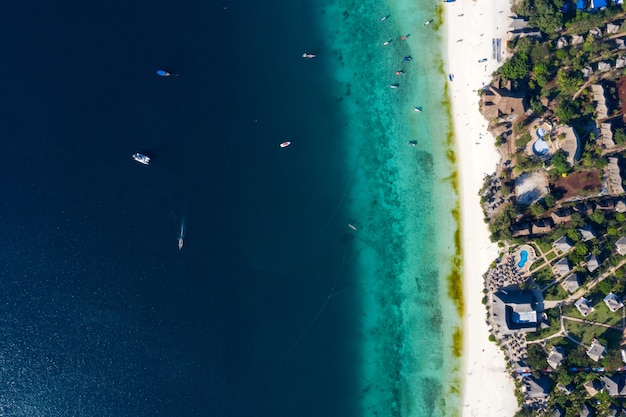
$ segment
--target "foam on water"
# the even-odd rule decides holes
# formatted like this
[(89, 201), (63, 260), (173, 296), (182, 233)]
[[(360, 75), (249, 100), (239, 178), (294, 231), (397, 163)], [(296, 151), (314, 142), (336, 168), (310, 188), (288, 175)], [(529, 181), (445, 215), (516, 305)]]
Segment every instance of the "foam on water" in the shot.
[[(350, 212), (359, 229), (356, 235), (360, 248), (359, 263), (364, 315), (362, 323), (362, 366), (363, 416), (408, 416), (460, 415), (460, 346), (462, 310), (458, 227), (458, 201), (449, 109), (447, 100), (441, 37), (437, 32), (437, 11), (433, 4), (398, 0), (384, 5), (371, 0), (354, 3), (346, 0), (326, 1), (322, 10), (332, 54), (327, 60), (342, 85), (341, 96), (346, 113), (346, 169), (351, 171)], [(406, 55), (413, 56), (412, 62), (401, 62)], [(436, 19), (429, 27), (422, 24), (429, 19)], [(394, 74), (400, 68), (406, 72), (401, 77)], [(394, 39), (389, 46), (381, 45), (386, 39)], [(388, 88), (391, 83), (399, 83), (399, 89)], [(416, 105), (424, 109), (419, 114), (413, 110)], [(382, 23), (379, 18), (387, 15), (392, 16)], [(408, 39), (401, 42), (400, 37), (409, 33)]]

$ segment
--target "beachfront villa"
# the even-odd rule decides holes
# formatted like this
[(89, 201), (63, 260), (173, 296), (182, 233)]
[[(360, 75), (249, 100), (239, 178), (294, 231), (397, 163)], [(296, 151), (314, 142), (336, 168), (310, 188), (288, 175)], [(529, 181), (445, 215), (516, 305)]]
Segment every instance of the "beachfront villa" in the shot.
[(548, 396), (550, 392), (549, 385), (549, 378), (543, 374), (539, 379), (530, 376), (523, 378), (522, 383), (525, 390), (525, 394), (528, 398), (533, 399), (544, 398)]
[(601, 391), (603, 386), (601, 382), (596, 380), (589, 380), (584, 383), (583, 386), (587, 392), (590, 397), (593, 397)]
[(596, 104), (596, 111), (597, 119), (606, 119), (608, 116), (608, 108), (606, 104), (605, 92), (603, 86), (598, 84), (593, 84), (591, 87), (593, 96), (593, 100)]
[(537, 304), (532, 291), (508, 290), (501, 290), (493, 294), (493, 298), (491, 306), (491, 320), (494, 326), (496, 333), (502, 335), (508, 335), (520, 332), (535, 332), (540, 323), (536, 309)]
[(626, 237), (622, 237), (618, 240), (617, 240), (615, 244), (617, 253), (623, 256), (624, 255), (626, 255)]
[(581, 235), (582, 241), (585, 242), (590, 240), (595, 239), (596, 236), (593, 230), (590, 225), (585, 225), (584, 227), (577, 229)]
[(552, 346), (551, 350), (548, 356), (547, 361), (548, 364), (551, 368), (556, 370), (563, 360), (564, 358), (564, 353), (562, 347)]
[(495, 120), (502, 116), (519, 115), (523, 114), (528, 110), (528, 106), (526, 102), (524, 90), (513, 90), (511, 80), (498, 79), (484, 90), (481, 99), (480, 106), (480, 110), (484, 117), (490, 120)]
[(570, 293), (573, 293), (577, 291), (580, 287), (580, 286), (577, 273), (574, 273), (565, 278), (561, 283), (561, 284), (564, 289)]
[(604, 302), (607, 306), (612, 312), (615, 312), (624, 306), (622, 302), (615, 294), (611, 292), (603, 299)]
[(595, 339), (593, 339), (592, 342), (591, 346), (589, 348), (586, 353), (593, 361), (598, 362), (604, 355), (606, 351), (606, 348), (602, 345)]
[(586, 263), (586, 267), (589, 272), (592, 272), (596, 270), (599, 266), (599, 258), (594, 253), (587, 258)]
[(565, 257), (556, 262), (554, 266), (555, 268), (555, 273), (560, 276), (563, 276), (570, 272), (571, 270), (567, 257), (566, 259)]
[(565, 253), (569, 251), (572, 247), (571, 243), (569, 241), (566, 236), (562, 236), (556, 240), (553, 244), (553, 245), (556, 249), (562, 253)]
[(585, 317), (589, 314), (594, 311), (594, 309), (591, 305), (589, 301), (584, 297), (582, 297), (574, 303), (575, 306), (583, 317)]

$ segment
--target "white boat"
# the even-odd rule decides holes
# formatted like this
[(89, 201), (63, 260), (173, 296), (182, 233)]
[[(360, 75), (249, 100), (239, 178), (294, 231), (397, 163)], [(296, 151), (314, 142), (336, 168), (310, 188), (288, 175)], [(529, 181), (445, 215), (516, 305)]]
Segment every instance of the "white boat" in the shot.
[(184, 243), (184, 219), (181, 223), (181, 227), (179, 236), (178, 241), (178, 249), (181, 250), (182, 250)]
[(428, 26), (429, 24), (433, 22), (433, 19), (429, 20), (424, 23), (424, 26)]
[(305, 53), (301, 56), (304, 58), (311, 59), (316, 57), (316, 54), (306, 53)]
[(281, 145), (278, 145), (282, 148), (285, 148), (289, 146), (291, 143), (290, 141), (286, 141), (279, 144)]
[(137, 153), (132, 155), (132, 158), (136, 161), (143, 164), (148, 165), (150, 161), (150, 158), (147, 156), (140, 153)]
[(399, 85), (400, 84), (391, 84), (389, 87), (392, 89), (397, 89)]
[(385, 46), (389, 45), (392, 41), (392, 39), (390, 39), (386, 41), (383, 43), (383, 46)]
[(391, 15), (387, 15), (383, 16), (380, 20), (383, 21), (387, 20), (390, 16)]
[(418, 106), (416, 106), (415, 108), (414, 106), (414, 111), (417, 112), (421, 112), (422, 110), (422, 108)]

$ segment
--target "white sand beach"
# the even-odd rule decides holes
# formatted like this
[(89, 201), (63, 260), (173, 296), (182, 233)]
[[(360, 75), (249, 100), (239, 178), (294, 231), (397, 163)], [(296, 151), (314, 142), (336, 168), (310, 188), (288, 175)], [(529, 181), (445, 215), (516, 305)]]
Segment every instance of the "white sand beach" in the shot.
[(518, 408), (512, 379), (506, 370), (504, 354), (496, 345), (488, 340), (489, 330), (485, 322), (486, 310), (482, 303), (483, 275), (498, 253), (496, 245), (490, 242), (488, 228), (484, 222), (478, 195), (484, 176), (494, 172), (500, 157), (494, 147), (494, 138), (486, 129), (487, 123), (478, 110), (478, 90), (489, 83), (492, 74), (500, 64), (492, 57), (492, 39), (501, 37), (503, 55), (505, 51), (506, 33), (511, 14), (508, 0), (462, 0), (444, 4), (447, 42), (447, 71), (455, 76), (449, 83), (458, 156), (460, 162), (464, 268), (464, 284), (466, 309), (464, 343), (465, 377), (462, 415), (469, 417), (506, 417), (513, 416)]

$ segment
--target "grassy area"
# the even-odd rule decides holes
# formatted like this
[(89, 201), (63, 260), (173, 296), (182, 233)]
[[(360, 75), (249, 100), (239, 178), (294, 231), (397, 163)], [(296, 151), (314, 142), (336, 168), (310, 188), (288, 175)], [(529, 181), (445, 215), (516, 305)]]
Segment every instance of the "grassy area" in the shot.
[(526, 132), (518, 137), (516, 141), (516, 147), (523, 147), (527, 145), (532, 139), (530, 133)]
[(539, 241), (541, 240), (537, 240), (533, 243), (535, 243), (543, 253), (545, 253), (551, 250), (552, 248), (551, 244), (547, 242)]
[(621, 331), (609, 329), (602, 327), (593, 325), (589, 323), (582, 323), (569, 320), (564, 320), (564, 324), (565, 328), (571, 336), (578, 340), (585, 345), (590, 345), (593, 338), (605, 340), (614, 340), (617, 334), (618, 341), (621, 337)]
[(529, 270), (532, 271), (539, 268), (545, 264), (545, 261), (541, 258), (540, 258), (537, 260), (531, 265)]
[(549, 262), (550, 261), (555, 258), (556, 258), (557, 255), (553, 252), (546, 254), (546, 258)]
[(544, 298), (547, 300), (561, 300), (567, 298), (568, 294), (562, 287), (559, 283), (556, 283), (546, 290), (544, 294)]
[(545, 287), (554, 281), (554, 275), (550, 266), (549, 265), (534, 273), (533, 276), (535, 283), (541, 288)]

